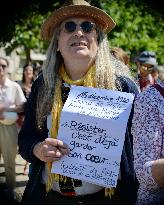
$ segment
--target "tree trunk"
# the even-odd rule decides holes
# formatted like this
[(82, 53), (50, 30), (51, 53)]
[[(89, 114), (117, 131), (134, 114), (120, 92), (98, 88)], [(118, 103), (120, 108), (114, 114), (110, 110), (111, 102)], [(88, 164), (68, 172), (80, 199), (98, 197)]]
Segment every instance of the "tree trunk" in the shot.
[(30, 49), (29, 48), (25, 48), (26, 62), (26, 64), (29, 64), (31, 62)]

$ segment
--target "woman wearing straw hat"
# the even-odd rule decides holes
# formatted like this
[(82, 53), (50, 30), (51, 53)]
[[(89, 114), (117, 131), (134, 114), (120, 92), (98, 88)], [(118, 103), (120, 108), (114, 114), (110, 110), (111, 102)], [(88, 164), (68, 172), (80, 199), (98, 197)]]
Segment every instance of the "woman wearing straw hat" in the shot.
[(83, 0), (75, 0), (73, 1), (68, 1), (59, 9), (55, 11), (44, 23), (42, 27), (42, 37), (50, 42), (47, 52), (47, 58), (43, 66), (43, 72), (34, 83), (27, 107), (27, 114), (22, 128), (19, 134), (19, 151), (22, 157), (33, 164), (31, 175), (25, 190), (22, 202), (24, 204), (53, 204), (57, 205), (62, 204), (68, 205), (71, 204), (85, 204), (89, 205), (94, 204), (133, 204), (135, 196), (134, 184), (135, 182), (135, 174), (133, 168), (132, 140), (130, 130), (131, 121), (129, 120), (125, 139), (120, 168), (121, 173), (116, 188), (112, 188), (108, 189), (97, 185), (59, 175), (51, 174), (51, 166), (52, 162), (57, 161), (69, 153), (69, 149), (65, 143), (57, 139), (57, 134), (59, 125), (60, 113), (64, 103), (66, 101), (69, 91), (70, 85), (76, 85), (116, 90), (137, 94), (138, 90), (124, 66), (111, 55), (106, 34), (114, 28), (115, 23), (111, 17), (106, 13)]

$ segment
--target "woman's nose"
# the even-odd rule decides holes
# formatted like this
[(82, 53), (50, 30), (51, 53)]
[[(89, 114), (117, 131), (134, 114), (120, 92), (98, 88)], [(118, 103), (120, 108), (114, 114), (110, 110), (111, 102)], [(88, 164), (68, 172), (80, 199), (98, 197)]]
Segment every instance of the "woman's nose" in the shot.
[(83, 32), (81, 27), (78, 25), (74, 33), (75, 36), (83, 36)]

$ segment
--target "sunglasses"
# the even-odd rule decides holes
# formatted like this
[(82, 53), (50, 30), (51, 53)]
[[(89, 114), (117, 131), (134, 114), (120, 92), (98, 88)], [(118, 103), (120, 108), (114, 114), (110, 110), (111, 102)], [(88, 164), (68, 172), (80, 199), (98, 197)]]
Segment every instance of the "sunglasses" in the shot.
[[(95, 31), (96, 26), (95, 23), (90, 22), (86, 21), (80, 24), (79, 25), (83, 32), (86, 33), (91, 33), (94, 29)], [(70, 33), (74, 33), (72, 32), (76, 31), (78, 24), (74, 23), (76, 22), (70, 21), (68, 22), (66, 22), (64, 26), (66, 32)]]
[(153, 65), (143, 64), (141, 62), (140, 66), (142, 67), (146, 67), (146, 68), (150, 69), (154, 67)]
[(1, 66), (4, 70), (7, 66), (8, 65), (1, 64), (0, 63), (0, 68)]

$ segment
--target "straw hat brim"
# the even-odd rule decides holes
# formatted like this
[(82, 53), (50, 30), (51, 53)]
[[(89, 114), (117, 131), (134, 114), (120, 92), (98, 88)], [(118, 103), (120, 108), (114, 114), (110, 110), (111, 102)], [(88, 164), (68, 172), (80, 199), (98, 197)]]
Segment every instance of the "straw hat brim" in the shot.
[(114, 21), (107, 13), (100, 9), (92, 6), (82, 5), (72, 5), (70, 6), (65, 6), (53, 12), (53, 13), (43, 24), (41, 30), (41, 35), (44, 40), (49, 40), (51, 39), (55, 28), (63, 21), (69, 18), (77, 16), (82, 16), (86, 17), (93, 18), (97, 24), (101, 27), (104, 32), (107, 33), (111, 31), (115, 26), (116, 24)]

